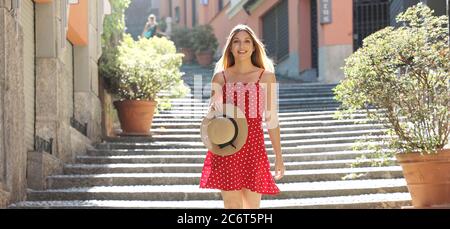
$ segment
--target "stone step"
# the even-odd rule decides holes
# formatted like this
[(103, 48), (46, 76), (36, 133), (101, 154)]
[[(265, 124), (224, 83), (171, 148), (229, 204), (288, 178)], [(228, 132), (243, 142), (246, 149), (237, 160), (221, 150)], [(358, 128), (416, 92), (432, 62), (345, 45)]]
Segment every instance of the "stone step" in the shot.
[[(279, 109), (278, 114), (279, 117), (290, 116), (304, 116), (329, 114), (334, 114), (335, 112), (339, 110), (335, 108), (323, 107), (322, 108), (307, 110), (309, 109), (299, 109), (293, 108), (285, 109), (287, 108)], [(156, 116), (161, 115), (167, 115), (169, 116), (174, 115), (178, 116), (183, 115), (193, 116), (204, 115), (206, 114), (206, 110), (202, 111), (195, 110), (191, 111), (181, 110), (164, 110), (159, 112)], [(367, 112), (363, 111), (357, 111), (354, 113), (358, 113), (363, 114)], [(373, 109), (368, 109), (371, 111), (376, 111)]]
[[(335, 83), (331, 83), (311, 82), (303, 82), (297, 81), (299, 82), (294, 82), (290, 79), (289, 78), (289, 82), (285, 82), (284, 83), (283, 78), (276, 77), (281, 80), (277, 83), (281, 87), (300, 87), (298, 86), (307, 87), (334, 87), (338, 85)], [(203, 71), (199, 71), (201, 76), (202, 77), (198, 76), (197, 71), (193, 72), (185, 71), (186, 75), (184, 75), (183, 81), (186, 83), (190, 82), (194, 82), (194, 80), (196, 80), (200, 81), (199, 79), (205, 80), (209, 82), (211, 82), (211, 80), (213, 72), (208, 72), (201, 70)], [(194, 75), (197, 75), (197, 78), (194, 77)], [(209, 74), (207, 75), (204, 74)]]
[[(291, 98), (310, 98), (317, 97), (315, 98), (329, 97), (333, 97), (335, 96), (333, 92), (328, 90), (321, 90), (319, 91), (311, 91), (307, 92), (303, 91), (293, 92), (289, 92), (279, 91), (278, 99)], [(169, 100), (173, 101), (184, 101), (188, 102), (193, 100), (199, 102), (204, 102), (209, 100), (210, 98), (210, 91), (202, 91), (205, 93), (192, 94), (188, 94), (184, 97), (180, 98), (175, 98)]]
[[(321, 83), (316, 84), (296, 83), (291, 82), (287, 83), (277, 82), (277, 86), (280, 90), (295, 89), (327, 89), (332, 90), (335, 86), (336, 88), (337, 84), (319, 84)], [(194, 85), (194, 82), (198, 84), (194, 86), (201, 87), (199, 86), (205, 87), (209, 87), (211, 86), (211, 82), (210, 78), (207, 79), (207, 83), (202, 84), (204, 85), (200, 85), (200, 82), (204, 82), (193, 78), (191, 79), (184, 79), (184, 82), (189, 85)]]
[[(289, 87), (283, 86), (279, 84), (278, 89), (280, 93), (285, 92), (293, 93), (298, 92), (318, 92), (316, 91), (325, 92), (327, 91), (331, 93), (334, 87), (330, 86), (301, 86), (303, 85), (298, 86), (292, 85)], [(194, 92), (193, 88), (196, 89), (206, 91), (211, 91), (211, 85), (209, 82), (208, 84), (202, 85), (195, 85), (198, 87), (191, 87), (191, 93), (194, 94)]]
[[(279, 110), (299, 109), (297, 110), (301, 111), (303, 108), (303, 110), (307, 108), (333, 108), (340, 105), (341, 103), (334, 100), (323, 100), (323, 101), (297, 102), (289, 102), (279, 103)], [(187, 110), (187, 112), (200, 111), (205, 110), (209, 107), (207, 107), (208, 103), (203, 103), (200, 105), (195, 105), (188, 103), (183, 103), (179, 104), (171, 104), (171, 107), (167, 111), (173, 110), (177, 111), (178, 110)]]
[[(283, 141), (288, 140), (312, 139), (315, 138), (326, 138), (347, 137), (351, 137), (367, 135), (381, 135), (386, 133), (386, 129), (376, 129), (374, 130), (362, 130), (339, 132), (340, 131), (335, 132), (319, 133), (307, 133), (299, 134), (295, 133), (291, 134), (281, 134), (280, 136)], [(166, 135), (153, 135), (148, 141), (162, 142), (167, 141), (176, 141), (185, 142), (196, 141), (201, 142), (200, 133), (196, 135), (190, 134), (182, 134), (174, 135), (176, 134)], [(270, 136), (266, 133), (264, 136), (266, 141), (270, 141)], [(140, 140), (135, 142), (141, 142)]]
[[(296, 94), (301, 93), (321, 93), (325, 92), (330, 93), (334, 93), (333, 89), (336, 87), (288, 87), (278, 84), (278, 90), (279, 94), (286, 93), (292, 93)], [(211, 83), (209, 82), (206, 84), (190, 85), (188, 86), (190, 90), (186, 93), (186, 97), (188, 96), (197, 95), (197, 96), (202, 94), (203, 92), (203, 95), (209, 94), (211, 91)], [(169, 96), (172, 94), (168, 91), (162, 91), (156, 95), (160, 96)]]
[[(126, 149), (101, 149), (87, 150), (87, 155), (94, 156), (107, 156), (130, 155), (206, 155), (207, 150), (203, 148), (172, 148), (174, 149), (166, 148), (154, 149), (132, 149), (134, 150)], [(289, 147), (282, 147), (283, 154), (308, 153), (332, 152), (339, 151), (346, 151), (350, 150), (354, 147), (360, 145), (353, 142), (351, 143), (330, 144), (324, 145), (305, 145)], [(273, 149), (268, 147), (266, 149), (269, 155), (273, 153)], [(378, 142), (373, 142), (369, 144), (376, 145), (382, 145)]]
[[(266, 208), (281, 209), (285, 208), (298, 209), (378, 209), (395, 208), (399, 209), (405, 206), (411, 206), (411, 195), (407, 192), (400, 192), (396, 193), (385, 193), (343, 196), (329, 197), (307, 198), (296, 199), (264, 200), (261, 201), (261, 208)], [(223, 201), (217, 200), (211, 200), (207, 201), (203, 200), (167, 201), (138, 201), (104, 200), (82, 200), (80, 201), (26, 201), (11, 205), (10, 208), (27, 208), (46, 209), (50, 208), (55, 209), (93, 208), (97, 209), (102, 208), (124, 208), (126, 209), (137, 208), (150, 209), (148, 208), (161, 209), (192, 209), (196, 208), (205, 209), (223, 209)]]
[[(329, 127), (333, 126), (350, 125), (359, 124), (357, 123), (364, 122), (370, 124), (374, 124), (374, 122), (368, 119), (361, 118), (357, 119), (333, 120), (328, 120), (306, 121), (279, 121), (280, 128), (290, 127), (291, 128), (296, 127), (300, 128), (307, 127), (316, 127), (325, 126)], [(187, 129), (196, 128), (200, 128), (201, 121), (193, 122), (184, 122), (174, 123), (170, 122), (165, 122), (153, 123), (151, 128), (155, 129), (160, 128)]]
[[(315, 92), (297, 93), (286, 93), (280, 92), (284, 94), (278, 94), (278, 99), (282, 99), (297, 98), (301, 99), (306, 98), (317, 98), (334, 97), (334, 94), (327, 92), (319, 92), (313, 93)], [(194, 99), (198, 102), (208, 103), (210, 99), (210, 92), (207, 93), (209, 94), (199, 95), (190, 95), (186, 97), (183, 98), (187, 99)], [(337, 100), (333, 99), (331, 100), (337, 102), (335, 101)]]
[[(55, 188), (68, 187), (101, 186), (136, 185), (198, 185), (201, 173), (99, 173), (97, 174), (78, 174), (74, 175), (70, 174), (50, 176), (47, 178), (49, 187)], [(324, 169), (298, 170), (286, 170), (284, 178), (278, 182), (281, 183), (304, 182), (327, 181), (333, 181), (345, 179), (384, 179), (403, 178), (402, 170), (400, 166), (387, 166), (385, 167), (346, 168)]]
[[(336, 110), (314, 111), (303, 111), (287, 110), (289, 111), (284, 110), (280, 110), (278, 114), (279, 117), (292, 117), (313, 116), (333, 116), (336, 112)], [(154, 118), (171, 117), (184, 117), (201, 118), (206, 114), (206, 110), (203, 112), (190, 112), (192, 113), (184, 112), (179, 112), (171, 113), (163, 111), (161, 113), (155, 114)], [(365, 115), (365, 111), (356, 111), (355, 114), (360, 114)], [(371, 111), (375, 111), (372, 108)]]
[[(202, 173), (203, 163), (121, 163), (119, 164), (66, 164), (64, 167), (64, 174), (90, 174), (113, 173)], [(286, 170), (297, 170), (320, 169), (343, 168), (350, 167), (353, 163), (360, 162), (362, 166), (370, 166), (370, 159), (360, 160), (350, 159), (348, 160), (313, 161), (307, 161), (285, 162)], [(391, 165), (395, 165), (395, 161), (393, 158), (388, 161)], [(271, 168), (274, 169), (274, 164), (271, 162)]]
[[(279, 106), (279, 110), (290, 109), (296, 109), (317, 108), (330, 108), (339, 107), (340, 103), (336, 102), (337, 101), (327, 100), (329, 101), (315, 102), (302, 102), (294, 103), (296, 102), (280, 103)], [(185, 104), (172, 104), (172, 105), (169, 111), (177, 111), (184, 110), (187, 114), (188, 112), (201, 111), (205, 111), (209, 110), (207, 104), (198, 105), (194, 105), (187, 103)]]
[[(279, 110), (279, 113), (301, 112), (306, 112), (327, 111), (331, 111), (336, 112), (339, 108), (339, 106), (335, 105), (327, 107), (328, 106), (313, 107), (301, 108), (295, 107), (291, 107), (285, 108), (281, 107)], [(158, 113), (162, 114), (205, 114), (207, 110), (179, 110), (169, 109), (171, 110), (163, 110)]]
[[(109, 163), (113, 164), (122, 163), (203, 163), (206, 155), (124, 155), (118, 156), (79, 156), (76, 158), (76, 162), (82, 164), (102, 164)], [(283, 157), (284, 162), (311, 161), (341, 160), (355, 159), (354, 158), (364, 155), (368, 156), (374, 152), (373, 150), (354, 150), (350, 151), (323, 152), (319, 153), (296, 153), (284, 154)], [(272, 154), (268, 155), (270, 162), (274, 162), (275, 155)]]
[[(356, 124), (354, 125), (332, 126), (308, 127), (304, 127), (300, 128), (296, 127), (288, 128), (290, 127), (284, 127), (280, 130), (282, 134), (290, 134), (313, 133), (320, 133), (339, 132), (343, 132), (355, 130), (367, 130), (365, 131), (374, 130), (379, 130), (383, 129), (383, 124)], [(152, 136), (169, 135), (177, 135), (181, 134), (192, 135), (199, 135), (200, 133), (199, 128), (175, 129), (168, 129), (162, 128), (157, 128), (151, 129)], [(136, 142), (141, 141), (146, 142), (152, 140), (148, 138), (130, 137), (119, 137), (114, 139), (112, 138), (107, 139), (107, 141), (122, 141), (129, 142), (127, 141)], [(267, 130), (264, 126), (263, 130), (265, 134), (269, 134)]]
[[(278, 114), (280, 118), (283, 117), (298, 117), (309, 116), (334, 117), (336, 112), (334, 111), (320, 111), (316, 112), (279, 112)], [(159, 113), (154, 115), (154, 118), (182, 118), (186, 117), (195, 118), (202, 118), (206, 112), (206, 110), (204, 114), (196, 113), (174, 113), (176, 114)], [(364, 111), (358, 111), (354, 113), (358, 115), (356, 116), (366, 115)]]
[[(327, 108), (328, 109), (339, 108), (340, 104), (336, 102), (330, 101), (329, 102), (319, 103), (307, 103), (297, 104), (293, 103), (279, 104), (278, 110), (280, 112), (291, 109), (295, 109), (300, 110), (301, 108), (304, 112), (307, 109), (323, 109)], [(175, 105), (170, 108), (166, 110), (161, 110), (161, 112), (174, 111), (184, 111), (186, 115), (187, 114), (202, 112), (206, 112), (209, 109), (206, 104), (202, 106), (193, 106), (189, 104), (186, 104), (182, 105)], [(256, 110), (256, 105), (255, 108)]]
[[(116, 142), (114, 143), (101, 143), (97, 144), (96, 148), (101, 149), (147, 149), (170, 148), (195, 148), (206, 149), (202, 142), (198, 141), (169, 141), (161, 142), (157, 142), (135, 143)], [(312, 139), (288, 140), (284, 140), (280, 143), (282, 147), (290, 147), (310, 145), (322, 145), (344, 143), (352, 143), (359, 140), (376, 141), (389, 138), (389, 136), (382, 135), (378, 136), (363, 136), (341, 137), (319, 138)], [(266, 139), (265, 143), (267, 148), (272, 145), (271, 141)]]
[[(337, 102), (334, 98), (334, 97), (329, 96), (331, 97), (316, 97), (300, 98), (296, 97), (284, 98), (279, 98), (278, 101), (280, 105), (289, 104), (320, 104), (324, 103)], [(172, 99), (171, 102), (172, 107), (181, 106), (190, 106), (197, 107), (206, 106), (208, 105), (208, 101), (204, 101), (184, 100), (176, 100)]]
[[(326, 121), (337, 120), (334, 115), (316, 115), (314, 116), (292, 116), (288, 117), (284, 116), (278, 118), (280, 122), (291, 121)], [(153, 124), (160, 123), (164, 123), (171, 122), (175, 123), (192, 122), (201, 122), (204, 116), (201, 116), (193, 117), (189, 115), (185, 115), (184, 117), (171, 118), (165, 117), (160, 117), (156, 116), (153, 120)], [(343, 116), (349, 119), (347, 120), (354, 120), (363, 119), (367, 120), (367, 115), (363, 114), (354, 114), (356, 115), (348, 116)]]
[[(162, 186), (154, 185), (137, 185), (135, 186), (108, 186), (82, 187), (66, 189), (51, 189), (43, 191), (35, 191), (33, 190), (28, 192), (28, 200), (32, 201), (65, 200), (158, 200), (171, 201), (194, 200), (222, 200), (220, 192), (213, 189), (202, 189), (197, 185), (166, 185)], [(405, 179), (378, 179), (374, 180), (338, 181), (285, 183), (277, 185), (281, 191), (279, 195), (265, 195), (263, 200), (276, 199), (309, 198), (368, 194), (385, 193), (408, 192)]]
[[(302, 112), (325, 111), (336, 111), (340, 109), (340, 108), (339, 104), (327, 104), (323, 105), (319, 104), (309, 105), (298, 105), (292, 104), (290, 105), (282, 106), (278, 108), (278, 113), (297, 112)], [(208, 107), (192, 107), (187, 106), (183, 107), (173, 107), (170, 109), (164, 110), (160, 110), (157, 114), (177, 114), (192, 115), (204, 114), (208, 111)]]

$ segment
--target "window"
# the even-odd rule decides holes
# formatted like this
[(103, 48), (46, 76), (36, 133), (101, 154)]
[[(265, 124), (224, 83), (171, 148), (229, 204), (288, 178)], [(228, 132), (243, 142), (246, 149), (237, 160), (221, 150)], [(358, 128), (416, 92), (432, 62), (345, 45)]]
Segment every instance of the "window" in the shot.
[(288, 4), (288, 0), (282, 0), (281, 3), (271, 9), (267, 14), (263, 16), (263, 39), (269, 56), (277, 63), (281, 62), (289, 56), (289, 41)]
[(353, 46), (355, 51), (362, 46), (363, 40), (365, 38), (371, 34), (387, 26), (389, 26), (390, 22), (390, 0), (355, 0), (353, 8), (353, 19), (354, 23), (353, 25), (354, 37), (354, 41)]
[(197, 24), (197, 6), (196, 4), (197, 0), (192, 0), (192, 27), (195, 27)]
[(221, 12), (224, 6), (224, 4), (223, 0), (219, 0), (218, 3), (218, 12)]
[(178, 23), (176, 24), (180, 23), (180, 9), (177, 5), (177, 7), (175, 7), (175, 18), (174, 18), (176, 23)]

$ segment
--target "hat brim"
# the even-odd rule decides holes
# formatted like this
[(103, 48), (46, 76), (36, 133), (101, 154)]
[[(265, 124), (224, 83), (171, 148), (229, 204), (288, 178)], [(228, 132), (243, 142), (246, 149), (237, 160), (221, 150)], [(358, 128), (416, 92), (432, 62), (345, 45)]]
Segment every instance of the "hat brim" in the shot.
[[(213, 153), (220, 156), (228, 156), (233, 154), (237, 152), (242, 148), (245, 143), (247, 139), (248, 133), (248, 126), (247, 121), (243, 112), (238, 107), (231, 104), (223, 104), (223, 112), (216, 111), (212, 110), (206, 115), (202, 121), (200, 129), (200, 133), (202, 141), (206, 148)], [(238, 127), (238, 134), (236, 138), (233, 142), (234, 147), (231, 145), (221, 148), (215, 144), (210, 141), (207, 135), (207, 129), (209, 122), (216, 117), (220, 117), (224, 115), (224, 114), (228, 117), (234, 118)]]

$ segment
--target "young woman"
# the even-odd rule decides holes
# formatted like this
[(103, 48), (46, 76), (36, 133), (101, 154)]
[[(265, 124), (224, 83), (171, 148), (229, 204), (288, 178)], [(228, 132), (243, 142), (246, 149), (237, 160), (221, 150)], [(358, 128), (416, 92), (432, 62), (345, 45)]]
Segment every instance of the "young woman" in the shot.
[(230, 103), (239, 107), (245, 114), (248, 125), (248, 136), (245, 144), (238, 152), (228, 156), (218, 156), (209, 151), (205, 159), (200, 182), (200, 188), (207, 188), (220, 189), (225, 208), (259, 208), (262, 194), (278, 194), (279, 190), (270, 171), (270, 166), (264, 142), (263, 121), (267, 127), (275, 156), (275, 179), (279, 180), (283, 177), (285, 169), (282, 156), (280, 140), (280, 130), (278, 120), (278, 103), (276, 79), (273, 64), (267, 56), (263, 45), (251, 28), (245, 25), (237, 25), (231, 32), (226, 43), (223, 54), (216, 66), (215, 73), (212, 79), (212, 88), (210, 104), (210, 109), (221, 110), (224, 103)]
[(142, 37), (144, 37), (148, 39), (154, 36), (159, 32), (158, 23), (157, 24), (155, 15), (151, 14), (150, 16), (149, 14), (148, 20), (144, 28), (142, 33)]

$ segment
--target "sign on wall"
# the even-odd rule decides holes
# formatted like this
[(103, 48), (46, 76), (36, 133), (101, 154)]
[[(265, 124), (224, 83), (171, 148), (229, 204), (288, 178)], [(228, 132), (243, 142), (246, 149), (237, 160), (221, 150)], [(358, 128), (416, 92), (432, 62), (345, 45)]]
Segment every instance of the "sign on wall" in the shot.
[(323, 24), (328, 24), (332, 22), (332, 0), (319, 0), (320, 18), (320, 23)]

